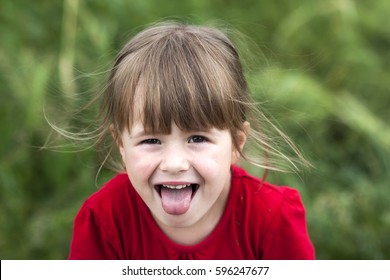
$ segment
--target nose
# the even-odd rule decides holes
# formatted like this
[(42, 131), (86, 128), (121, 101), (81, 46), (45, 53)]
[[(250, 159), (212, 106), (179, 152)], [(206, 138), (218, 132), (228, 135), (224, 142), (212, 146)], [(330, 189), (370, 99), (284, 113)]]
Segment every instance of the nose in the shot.
[(190, 167), (190, 164), (188, 159), (188, 155), (183, 147), (180, 147), (180, 145), (174, 145), (168, 148), (166, 148), (162, 156), (162, 159), (160, 165), (160, 170), (165, 172), (169, 172), (170, 173), (175, 174), (179, 173), (183, 171), (187, 171)]

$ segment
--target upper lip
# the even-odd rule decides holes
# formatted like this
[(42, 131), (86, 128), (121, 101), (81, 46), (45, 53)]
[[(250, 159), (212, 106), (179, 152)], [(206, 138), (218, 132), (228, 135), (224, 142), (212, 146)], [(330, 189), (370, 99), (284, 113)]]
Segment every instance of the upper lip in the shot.
[(199, 187), (199, 183), (187, 181), (168, 181), (163, 180), (165, 181), (161, 181), (154, 184), (154, 187), (158, 194), (161, 196), (161, 190), (164, 186), (166, 188), (177, 189), (181, 189), (188, 186), (192, 187), (193, 191), (193, 196)]
[(184, 181), (185, 180), (179, 181), (171, 181), (165, 180), (167, 181), (163, 180), (165, 181), (160, 181), (153, 184), (156, 185), (163, 185), (174, 186), (187, 185), (194, 184), (198, 184), (197, 182), (193, 181), (186, 181), (188, 180)]
[(174, 189), (180, 189), (191, 186), (193, 184), (182, 184), (176, 185), (166, 184), (162, 184), (163, 187)]
[(199, 184), (194, 182), (186, 181), (162, 181), (155, 184), (154, 184), (156, 191), (160, 193), (162, 187), (173, 189), (180, 189), (191, 186), (194, 187), (200, 186), (199, 185)]

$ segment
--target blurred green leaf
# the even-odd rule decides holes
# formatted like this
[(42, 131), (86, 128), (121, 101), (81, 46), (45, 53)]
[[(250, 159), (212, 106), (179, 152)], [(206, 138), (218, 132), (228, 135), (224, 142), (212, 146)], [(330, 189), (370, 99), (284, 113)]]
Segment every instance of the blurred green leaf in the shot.
[[(225, 21), (250, 38), (239, 36), (238, 45), (241, 49), (251, 91), (263, 110), (274, 119), (302, 150), (316, 168), (297, 174), (284, 174), (269, 172), (268, 181), (299, 188), (306, 206), (310, 231), (319, 259), (390, 259), (390, 129), (388, 121), (390, 117), (390, 31), (388, 24), (390, 13), (390, 0), (367, 1), (337, 0), (322, 1), (306, 0), (259, 1), (253, 0), (182, 1), (176, 0), (162, 2), (157, 0), (131, 1), (122, 0), (54, 1), (3, 0), (0, 11), (0, 129), (0, 255), (1, 259), (66, 259), (71, 234), (73, 218), (86, 197), (96, 190), (95, 177), (100, 164), (94, 152), (61, 153), (41, 149), (51, 131), (43, 116), (43, 109), (54, 122), (76, 128), (84, 125), (94, 112), (82, 112), (72, 120), (62, 120), (71, 110), (84, 105), (90, 96), (99, 91), (113, 57), (127, 39), (144, 26), (160, 19), (176, 19), (198, 23)], [(104, 169), (98, 178), (98, 185), (103, 184), (112, 174)], [(244, 163), (251, 173), (261, 177), (264, 171)]]

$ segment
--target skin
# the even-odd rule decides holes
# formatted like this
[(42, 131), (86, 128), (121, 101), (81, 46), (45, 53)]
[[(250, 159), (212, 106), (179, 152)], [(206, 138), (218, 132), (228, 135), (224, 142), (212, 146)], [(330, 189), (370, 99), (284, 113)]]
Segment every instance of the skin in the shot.
[[(198, 243), (208, 235), (216, 226), (223, 213), (229, 193), (231, 181), (230, 165), (238, 163), (240, 153), (234, 148), (230, 131), (226, 130), (213, 129), (206, 131), (193, 131), (187, 132), (181, 131), (173, 122), (171, 133), (154, 135), (146, 134), (142, 123), (139, 121), (133, 124), (131, 131), (126, 130), (120, 135), (119, 150), (130, 180), (138, 193), (149, 208), (156, 222), (169, 238), (180, 244), (191, 245)], [(200, 185), (193, 195), (188, 211), (179, 215), (166, 213), (162, 207), (160, 194), (155, 186), (163, 184), (177, 185), (190, 183)], [(246, 141), (246, 134), (241, 130), (238, 134), (240, 148), (243, 148)]]

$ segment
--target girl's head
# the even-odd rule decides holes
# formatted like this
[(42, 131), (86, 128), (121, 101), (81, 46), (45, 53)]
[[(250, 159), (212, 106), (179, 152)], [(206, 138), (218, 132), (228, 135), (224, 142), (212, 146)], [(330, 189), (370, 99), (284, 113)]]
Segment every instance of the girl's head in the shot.
[(246, 115), (249, 102), (247, 86), (237, 51), (229, 39), (222, 33), (215, 29), (172, 23), (152, 27), (140, 33), (127, 43), (118, 55), (110, 74), (104, 102), (103, 113), (105, 120), (105, 127), (109, 127), (116, 141), (123, 164), (134, 188), (149, 208), (161, 227), (167, 226), (196, 228), (201, 224), (209, 226), (219, 220), (228, 196), (231, 178), (230, 169), (232, 164), (236, 163), (240, 151), (245, 142)]
[(119, 135), (126, 129), (131, 130), (135, 120), (140, 119), (145, 129), (154, 133), (170, 133), (173, 122), (179, 128), (184, 131), (202, 130), (211, 128), (228, 129), (231, 133), (234, 145), (239, 151), (238, 131), (243, 131), (249, 104), (248, 90), (238, 53), (231, 41), (219, 30), (201, 26), (193, 26), (177, 23), (170, 23), (154, 26), (140, 33), (130, 40), (118, 54), (109, 77), (109, 82), (103, 105), (105, 128), (109, 126), (114, 135)]
[[(296, 169), (296, 163), (310, 166), (286, 135), (269, 121), (250, 97), (248, 88), (238, 51), (225, 33), (218, 29), (204, 26), (196, 26), (173, 22), (166, 22), (149, 27), (132, 38), (118, 54), (109, 75), (107, 85), (103, 94), (103, 100), (100, 115), (101, 123), (95, 133), (97, 141), (105, 151), (108, 146), (109, 151), (104, 157), (116, 171), (123, 170), (124, 166), (121, 158), (111, 157), (120, 142), (120, 135), (126, 130), (131, 130), (134, 123), (140, 121), (147, 132), (169, 134), (173, 124), (183, 131), (207, 130), (213, 128), (230, 130), (233, 146), (243, 158), (261, 168), (282, 171), (287, 170), (285, 163)], [(259, 153), (244, 154), (241, 145), (243, 132), (251, 144)], [(74, 134), (65, 132), (60, 128), (55, 130), (72, 139), (85, 138), (86, 133)], [(297, 157), (286, 156), (279, 147), (285, 142)], [(117, 145), (111, 145), (114, 137)]]

